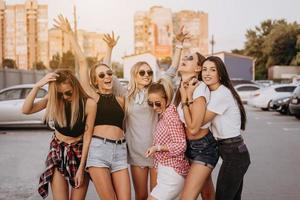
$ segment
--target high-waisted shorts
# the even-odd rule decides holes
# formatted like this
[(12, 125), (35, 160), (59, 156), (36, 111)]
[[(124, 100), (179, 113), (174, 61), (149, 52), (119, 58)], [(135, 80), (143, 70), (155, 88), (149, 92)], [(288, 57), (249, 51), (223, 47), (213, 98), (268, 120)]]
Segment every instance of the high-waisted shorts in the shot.
[(99, 167), (108, 168), (112, 173), (121, 170), (126, 169), (128, 168), (127, 157), (127, 149), (126, 142), (119, 143), (115, 143), (104, 140), (106, 139), (101, 139), (96, 137), (92, 137), (91, 144), (90, 144), (88, 156), (86, 166), (87, 170), (90, 167)]
[(201, 164), (213, 169), (216, 165), (218, 161), (219, 157), (218, 150), (217, 142), (213, 136), (213, 135), (210, 131), (207, 135), (199, 139), (195, 140), (187, 140), (187, 149), (185, 154), (190, 161), (190, 162), (195, 163)]

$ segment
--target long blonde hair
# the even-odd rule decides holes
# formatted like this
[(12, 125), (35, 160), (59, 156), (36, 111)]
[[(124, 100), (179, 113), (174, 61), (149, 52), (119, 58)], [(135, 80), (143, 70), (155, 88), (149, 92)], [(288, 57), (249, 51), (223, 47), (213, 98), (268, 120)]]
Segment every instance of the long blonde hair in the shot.
[[(130, 76), (131, 76), (128, 88), (128, 100), (131, 101), (136, 95), (138, 91), (137, 83), (136, 79), (139, 70), (142, 65), (147, 65), (151, 69), (150, 65), (146, 62), (144, 61), (140, 61), (133, 65), (132, 69), (131, 67)], [(151, 82), (150, 81), (149, 86), (152, 82), (152, 79)]]
[(169, 106), (171, 103), (173, 98), (174, 92), (172, 82), (168, 79), (164, 78), (160, 78), (157, 82), (151, 84), (148, 90), (149, 95), (150, 94), (153, 93), (157, 93), (159, 94), (166, 99), (166, 106)]
[[(77, 121), (80, 116), (80, 109), (79, 105), (81, 104), (83, 109), (82, 112), (82, 121), (84, 120), (85, 112), (85, 104), (88, 96), (85, 92), (77, 79), (70, 70), (66, 69), (59, 69), (54, 72), (59, 75), (55, 82), (50, 82), (48, 92), (48, 100), (45, 118), (48, 121), (53, 121), (57, 123), (61, 127), (67, 127), (68, 125), (72, 128)], [(65, 109), (65, 104), (64, 100), (57, 95), (58, 90), (57, 89), (60, 84), (69, 84), (73, 87), (71, 106), (71, 117), (70, 124), (67, 124)]]

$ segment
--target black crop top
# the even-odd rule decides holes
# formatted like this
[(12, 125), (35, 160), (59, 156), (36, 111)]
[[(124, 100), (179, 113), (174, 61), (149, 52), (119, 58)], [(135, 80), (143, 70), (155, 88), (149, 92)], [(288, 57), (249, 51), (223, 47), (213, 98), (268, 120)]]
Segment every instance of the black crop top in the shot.
[(124, 111), (123, 110), (118, 102), (116, 98), (113, 94), (100, 94), (99, 101), (98, 99), (97, 106), (97, 110), (95, 122), (94, 126), (99, 125), (109, 125), (116, 126), (123, 130)]
[(67, 127), (60, 127), (56, 121), (55, 123), (55, 129), (60, 133), (66, 136), (75, 137), (77, 137), (85, 133), (85, 127), (86, 117), (85, 115), (83, 120), (82, 118), (84, 114), (83, 104), (80, 100), (79, 107), (79, 115), (77, 120), (72, 129), (71, 129), (70, 125), (71, 117), (71, 104), (69, 103), (65, 103), (65, 111), (67, 123)]

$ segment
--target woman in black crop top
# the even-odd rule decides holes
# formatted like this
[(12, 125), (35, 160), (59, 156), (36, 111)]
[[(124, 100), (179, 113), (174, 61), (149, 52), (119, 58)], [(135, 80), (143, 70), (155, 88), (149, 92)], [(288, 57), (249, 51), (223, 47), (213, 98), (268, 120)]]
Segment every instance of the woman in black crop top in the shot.
[(113, 81), (112, 76), (113, 74), (111, 69), (106, 64), (98, 64), (91, 67), (89, 76), (88, 74), (88, 67), (85, 57), (76, 41), (73, 33), (67, 20), (63, 17), (59, 16), (56, 22), (56, 27), (60, 28), (70, 40), (71, 44), (74, 49), (75, 53), (78, 57), (80, 70), (80, 80), (83, 87), (89, 96), (97, 102), (97, 110), (93, 136), (92, 136), (90, 144), (86, 167), (92, 179), (99, 197), (106, 200), (115, 199), (115, 195), (119, 199), (131, 200), (130, 189), (130, 183), (127, 160), (127, 153), (126, 142), (124, 137), (123, 126), (125, 101), (123, 97), (115, 96), (112, 91)]
[[(80, 199), (84, 199), (87, 191), (89, 179), (87, 175), (84, 171), (87, 157), (90, 138), (93, 130), (96, 112), (96, 102), (85, 93), (79, 82), (70, 70), (59, 70), (48, 74), (35, 84), (33, 88), (26, 98), (22, 110), (24, 114), (30, 114), (38, 112), (46, 108), (46, 121), (54, 121), (55, 127), (55, 133), (50, 144), (50, 149), (46, 161), (46, 168), (40, 178), (38, 191), (43, 198), (46, 198), (48, 194), (48, 184), (51, 183), (51, 186), (53, 199), (70, 199), (73, 195)], [(41, 100), (34, 102), (38, 91), (42, 86), (49, 84), (48, 94)], [(69, 183), (71, 186), (71, 193), (69, 196)]]

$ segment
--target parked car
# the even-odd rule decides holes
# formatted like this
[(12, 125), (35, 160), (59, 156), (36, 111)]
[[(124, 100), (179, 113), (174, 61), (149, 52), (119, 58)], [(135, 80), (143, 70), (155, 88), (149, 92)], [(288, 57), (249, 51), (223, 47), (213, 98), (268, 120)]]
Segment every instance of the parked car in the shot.
[(292, 95), (290, 104), (289, 105), (289, 109), (291, 113), (292, 114), (298, 119), (300, 119), (300, 85), (298, 85), (298, 86), (295, 90)]
[(271, 105), (272, 100), (274, 100), (280, 98), (287, 97), (291, 96), (296, 87), (296, 85), (292, 84), (281, 84), (277, 85), (273, 85), (269, 87), (259, 89), (258, 91), (254, 92), (253, 97), (248, 100), (248, 104), (252, 106), (260, 108), (265, 111), (269, 110)]
[[(21, 84), (23, 85), (18, 85), (6, 88), (0, 91), (0, 127), (13, 127), (22, 126), (20, 127), (29, 126), (40, 126), (45, 127), (47, 126), (43, 120), (44, 116), (45, 110), (29, 115), (22, 114), (22, 107), (25, 99), (28, 94), (31, 90), (35, 84)], [(38, 91), (36, 100), (43, 98), (47, 93), (47, 87), (43, 87)]]
[(291, 98), (292, 97), (284, 97), (282, 98), (281, 96), (281, 98), (274, 100), (270, 103), (270, 108), (273, 109), (282, 114), (290, 114), (289, 109), (289, 105)]
[(261, 87), (257, 85), (253, 84), (240, 84), (233, 87), (235, 88), (235, 89), (239, 95), (243, 103), (247, 103), (249, 99), (253, 96), (254, 92), (260, 89)]

